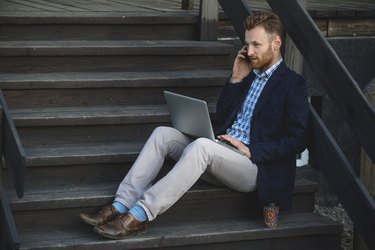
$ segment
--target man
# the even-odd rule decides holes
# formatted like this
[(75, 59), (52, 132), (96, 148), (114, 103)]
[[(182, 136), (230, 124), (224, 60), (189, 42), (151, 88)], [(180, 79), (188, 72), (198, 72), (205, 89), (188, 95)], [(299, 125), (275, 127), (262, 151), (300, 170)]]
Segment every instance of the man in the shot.
[[(240, 154), (205, 138), (192, 139), (173, 128), (163, 127), (156, 128), (148, 140), (131, 169), (119, 186), (114, 203), (105, 207), (98, 213), (94, 215), (81, 214), (82, 219), (95, 227), (96, 232), (108, 238), (122, 239), (146, 230), (147, 223), (170, 207), (201, 177), (208, 181), (223, 184), (237, 191), (244, 192), (253, 191), (257, 186), (260, 201), (265, 204), (270, 202), (275, 203), (282, 209), (290, 209), (295, 175), (295, 155), (305, 148), (307, 136), (308, 113), (309, 113), (305, 82), (302, 77), (287, 68), (281, 57), (282, 36), (283, 32), (279, 18), (273, 12), (260, 12), (248, 17), (245, 21), (246, 29), (245, 38), (246, 44), (239, 52), (234, 62), (232, 75), (226, 84), (218, 101), (217, 108), (217, 118), (224, 124), (217, 138), (227, 141), (245, 154)], [(167, 154), (177, 161), (172, 170), (164, 177), (153, 185), (152, 182), (160, 170)]]

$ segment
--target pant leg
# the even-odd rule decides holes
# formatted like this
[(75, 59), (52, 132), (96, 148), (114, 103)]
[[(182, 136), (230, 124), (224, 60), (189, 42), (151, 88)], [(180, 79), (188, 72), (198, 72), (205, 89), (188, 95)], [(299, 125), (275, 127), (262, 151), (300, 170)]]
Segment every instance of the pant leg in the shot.
[(158, 215), (164, 212), (178, 200), (200, 177), (206, 170), (222, 183), (235, 190), (245, 192), (251, 191), (256, 187), (257, 167), (247, 157), (231, 150), (208, 139), (203, 138), (199, 138), (187, 146), (178, 161), (173, 168), (167, 175), (145, 191), (143, 195), (137, 203), (145, 209), (149, 220), (153, 220)]
[(167, 127), (158, 127), (153, 132), (145, 144), (137, 159), (123, 180), (120, 184), (115, 197), (115, 200), (120, 202), (129, 208), (131, 208), (134, 204), (151, 185), (152, 181), (156, 178), (162, 166), (167, 155), (171, 156), (173, 159), (178, 160), (186, 146), (191, 143), (192, 139), (173, 128)]

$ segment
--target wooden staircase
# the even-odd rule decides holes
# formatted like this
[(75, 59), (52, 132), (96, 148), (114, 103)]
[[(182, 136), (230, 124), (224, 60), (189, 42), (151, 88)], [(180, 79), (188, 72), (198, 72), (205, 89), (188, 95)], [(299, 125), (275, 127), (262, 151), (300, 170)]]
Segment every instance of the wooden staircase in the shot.
[[(125, 15), (113, 12), (93, 13), (82, 15), (60, 13), (37, 15), (27, 13), (1, 17), (0, 50), (0, 86), (6, 98), (26, 152), (25, 195), (21, 200), (16, 197), (5, 169), (4, 182), (21, 241), (21, 249), (270, 249), (340, 249), (341, 225), (313, 213), (316, 184), (305, 180), (297, 180), (295, 189), (293, 210), (281, 214), (280, 227), (274, 230), (267, 229), (262, 224), (255, 193), (245, 194), (232, 191), (227, 188), (212, 186), (199, 182), (172, 208), (152, 222), (147, 233), (124, 240), (114, 241), (105, 239), (93, 232), (91, 227), (82, 222), (77, 215), (82, 212), (95, 212), (112, 201), (118, 185), (137, 156), (142, 146), (154, 128), (160, 125), (169, 125), (169, 118), (162, 91), (169, 90), (207, 100), (214, 114), (214, 104), (230, 72), (232, 47), (224, 43), (196, 41), (198, 17), (192, 14), (165, 13), (161, 14), (135, 13)], [(167, 159), (165, 170), (169, 169), (174, 163)]]

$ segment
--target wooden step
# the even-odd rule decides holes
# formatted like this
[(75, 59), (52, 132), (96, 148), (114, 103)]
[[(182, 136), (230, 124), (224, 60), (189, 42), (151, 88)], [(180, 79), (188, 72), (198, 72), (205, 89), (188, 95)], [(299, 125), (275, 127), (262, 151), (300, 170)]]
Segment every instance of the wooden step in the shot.
[(265, 228), (260, 219), (231, 219), (227, 220), (191, 222), (181, 221), (171, 221), (161, 224), (151, 223), (146, 233), (123, 240), (116, 241), (105, 239), (93, 232), (90, 227), (80, 228), (72, 228), (62, 231), (30, 231), (21, 235), (21, 249), (73, 249), (77, 250), (90, 249), (171, 249), (275, 249), (283, 250), (296, 249), (314, 250), (319, 249), (333, 250), (340, 249), (340, 234), (343, 228), (339, 223), (331, 221), (321, 216), (311, 213), (294, 213), (280, 217), (280, 228), (273, 230)]
[[(62, 145), (79, 144), (86, 145), (105, 144), (129, 142), (144, 143), (154, 129), (159, 126), (170, 126), (169, 112), (166, 105), (143, 105), (139, 106), (119, 106), (97, 107), (61, 108), (37, 109), (27, 109), (13, 110), (11, 114), (14, 120), (23, 145), (27, 148), (30, 147), (52, 147)], [(208, 106), (210, 111), (214, 129), (217, 129), (219, 125), (215, 121), (214, 115), (215, 109), (215, 104), (209, 102)]]
[(205, 98), (206, 101), (212, 101), (216, 100), (223, 86), (231, 71), (223, 70), (214, 70), (210, 71), (198, 70), (192, 71), (152, 72), (75, 72), (53, 73), (22, 73), (0, 74), (0, 87), (3, 91), (8, 104), (11, 109), (36, 108), (72, 107), (128, 105), (165, 104), (163, 90), (169, 90), (200, 98)]
[[(12, 193), (8, 193), (11, 206), (15, 219), (18, 228), (25, 231), (47, 228), (58, 230), (83, 226), (78, 214), (83, 212), (92, 213), (96, 213), (102, 207), (112, 202), (120, 181), (114, 182), (66, 185), (63, 182), (48, 186), (32, 188), (26, 189), (24, 199), (18, 200)], [(256, 192), (244, 193), (233, 191), (226, 187), (215, 186), (199, 181), (170, 209), (162, 215), (158, 217), (157, 223), (161, 223), (171, 221), (198, 221), (206, 219), (217, 220), (215, 219), (235, 218), (244, 217), (242, 218), (256, 217), (261, 215), (258, 205)], [(316, 183), (305, 180), (297, 180), (295, 187), (293, 205), (293, 212), (312, 212), (314, 208), (314, 198), (317, 187)], [(56, 218), (65, 218), (61, 221), (56, 221)]]
[(226, 44), (217, 42), (187, 41), (174, 41), (110, 40), (66, 40), (62, 41), (0, 41), (0, 72), (6, 73), (23, 72), (21, 73), (42, 72), (63, 72), (72, 71), (76, 72), (111, 71), (146, 71), (169, 71), (199, 69), (215, 70), (224, 69), (229, 70), (231, 62), (230, 55), (232, 51), (232, 47)]
[(189, 40), (198, 39), (197, 34), (198, 15), (189, 13), (185, 13), (159, 12), (155, 13), (129, 12), (8, 12), (0, 14), (0, 26), (2, 31), (0, 34), (0, 40), (66, 40), (81, 39), (94, 40), (98, 39), (111, 40), (161, 40)]

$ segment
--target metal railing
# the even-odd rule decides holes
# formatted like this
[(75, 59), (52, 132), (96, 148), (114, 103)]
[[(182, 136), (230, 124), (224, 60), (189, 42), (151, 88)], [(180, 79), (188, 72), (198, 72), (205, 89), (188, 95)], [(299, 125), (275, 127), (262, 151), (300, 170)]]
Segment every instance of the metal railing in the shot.
[[(23, 197), (24, 191), (24, 184), (25, 156), (25, 152), (11, 116), (5, 99), (1, 90), (0, 91), (0, 129), (1, 133), (0, 144), (0, 148), (1, 156), (4, 157), (6, 165), (12, 178), (13, 183), (17, 194), (19, 198)], [(12, 250), (19, 249), (20, 243), (16, 227), (5, 193), (2, 183), (2, 177), (0, 173), (0, 245), (0, 249)], [(0, 163), (0, 168), (2, 171), (2, 167)]]

